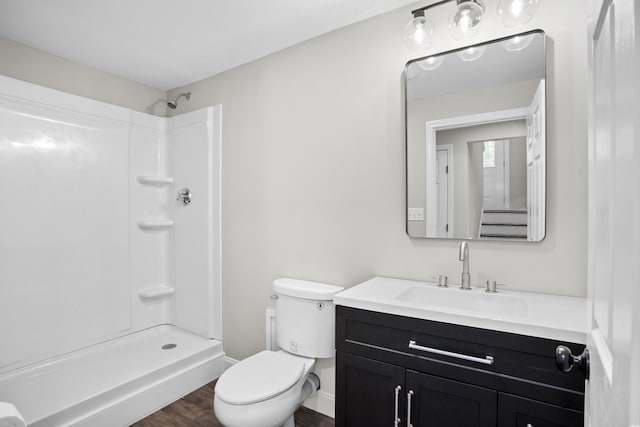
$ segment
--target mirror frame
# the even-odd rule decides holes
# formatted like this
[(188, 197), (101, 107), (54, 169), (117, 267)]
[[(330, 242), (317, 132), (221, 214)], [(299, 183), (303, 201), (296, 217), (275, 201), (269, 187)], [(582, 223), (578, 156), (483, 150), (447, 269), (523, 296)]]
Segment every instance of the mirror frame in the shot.
[[(539, 240), (519, 240), (495, 238), (480, 239), (476, 238), (470, 239), (476, 241), (526, 243), (540, 243), (546, 238), (547, 230), (546, 224), (547, 210), (547, 141), (548, 133), (546, 124), (547, 120), (548, 95), (546, 81), (548, 77), (547, 66), (547, 37), (545, 32), (539, 28), (525, 32), (514, 34), (442, 52), (437, 52), (410, 60), (405, 65), (403, 73), (404, 97), (405, 166), (405, 207), (404, 211), (405, 231), (410, 238), (423, 239), (450, 240), (470, 240), (462, 237), (431, 237), (410, 235), (409, 230), (408, 210), (409, 206), (409, 167), (408, 96), (407, 73), (409, 67), (413, 64), (431, 57), (453, 54), (471, 48), (501, 43), (519, 36), (525, 36), (538, 34), (543, 36), (543, 49), (544, 75), (542, 79), (544, 81), (542, 94), (545, 106), (545, 113), (543, 119), (545, 125), (544, 130), (544, 190), (542, 228), (542, 235)], [(426, 151), (427, 155), (426, 162), (433, 161), (435, 157), (435, 139), (436, 131), (452, 129), (488, 123), (495, 123), (503, 121), (523, 119), (527, 118), (526, 107), (500, 110), (442, 119), (430, 120), (425, 121), (426, 133)], [(426, 195), (425, 208), (436, 199), (434, 192), (426, 188)], [(429, 216), (425, 215), (427, 235), (430, 229), (435, 229), (435, 224), (428, 220)], [(435, 175), (436, 171), (426, 167), (426, 174), (433, 175), (431, 180), (435, 181)], [(455, 125), (464, 122), (464, 126)]]

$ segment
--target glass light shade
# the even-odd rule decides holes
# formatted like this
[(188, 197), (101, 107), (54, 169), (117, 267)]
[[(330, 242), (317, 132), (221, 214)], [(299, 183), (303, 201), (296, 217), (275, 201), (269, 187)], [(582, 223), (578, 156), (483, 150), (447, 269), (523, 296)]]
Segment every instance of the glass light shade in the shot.
[(445, 57), (441, 56), (433, 56), (426, 58), (418, 63), (418, 64), (423, 70), (427, 70), (428, 71), (437, 69), (443, 62)]
[(537, 10), (539, 0), (499, 0), (497, 12), (503, 23), (506, 27), (516, 27), (524, 24), (530, 21), (533, 17)]
[(405, 42), (408, 48), (415, 51), (418, 50), (426, 50), (431, 44), (433, 39), (434, 25), (423, 15), (418, 15), (413, 18), (406, 26), (403, 33)]
[(486, 49), (486, 46), (478, 46), (474, 47), (470, 47), (459, 52), (457, 54), (461, 60), (468, 62), (477, 60), (482, 56)]
[(516, 36), (512, 38), (505, 41), (503, 47), (504, 45), (505, 50), (512, 52), (519, 51), (525, 49), (533, 41), (535, 34), (532, 34), (524, 36)]
[(484, 10), (481, 4), (474, 0), (466, 0), (462, 1), (459, 1), (455, 11), (451, 16), (449, 23), (449, 29), (452, 35), (457, 39), (464, 39), (472, 37), (477, 34), (479, 26), (482, 21)]

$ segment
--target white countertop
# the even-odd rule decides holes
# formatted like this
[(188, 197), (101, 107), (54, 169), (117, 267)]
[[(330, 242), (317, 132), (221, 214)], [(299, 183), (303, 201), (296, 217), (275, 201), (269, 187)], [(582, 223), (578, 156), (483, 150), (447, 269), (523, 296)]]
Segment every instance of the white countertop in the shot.
[(582, 298), (502, 290), (494, 294), (485, 292), (483, 287), (470, 290), (462, 290), (457, 286), (453, 285), (447, 288), (440, 288), (434, 283), (392, 278), (376, 277), (334, 295), (333, 302), (338, 305), (397, 315), (538, 337), (582, 344), (586, 343), (587, 318), (586, 313), (586, 299)]

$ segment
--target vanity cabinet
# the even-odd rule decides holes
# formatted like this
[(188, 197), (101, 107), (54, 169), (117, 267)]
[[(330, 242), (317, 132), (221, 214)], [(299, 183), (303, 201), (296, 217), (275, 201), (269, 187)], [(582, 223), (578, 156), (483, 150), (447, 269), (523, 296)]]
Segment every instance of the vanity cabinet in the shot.
[(485, 427), (532, 427), (583, 426), (584, 376), (577, 369), (565, 374), (555, 367), (555, 347), (563, 344), (579, 355), (585, 349), (583, 345), (369, 311), (341, 306), (336, 306), (336, 427), (378, 426)]

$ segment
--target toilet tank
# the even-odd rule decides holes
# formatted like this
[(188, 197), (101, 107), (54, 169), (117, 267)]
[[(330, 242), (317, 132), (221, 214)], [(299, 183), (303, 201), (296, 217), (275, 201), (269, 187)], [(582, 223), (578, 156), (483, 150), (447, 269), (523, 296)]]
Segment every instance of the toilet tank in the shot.
[(313, 358), (329, 358), (335, 356), (335, 307), (332, 300), (333, 295), (343, 290), (341, 287), (322, 283), (286, 278), (280, 278), (273, 281), (273, 288), (277, 296), (275, 303), (275, 317), (277, 341), (281, 349), (290, 353)]

